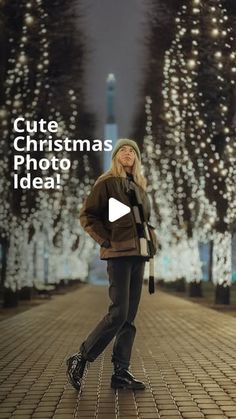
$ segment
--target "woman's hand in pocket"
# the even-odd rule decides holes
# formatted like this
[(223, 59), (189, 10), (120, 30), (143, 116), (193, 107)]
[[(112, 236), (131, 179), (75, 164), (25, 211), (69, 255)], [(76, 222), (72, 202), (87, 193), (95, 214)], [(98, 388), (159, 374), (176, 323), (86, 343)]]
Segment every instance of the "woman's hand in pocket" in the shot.
[(101, 247), (107, 248), (111, 247), (111, 244), (109, 239), (105, 240), (101, 245)]

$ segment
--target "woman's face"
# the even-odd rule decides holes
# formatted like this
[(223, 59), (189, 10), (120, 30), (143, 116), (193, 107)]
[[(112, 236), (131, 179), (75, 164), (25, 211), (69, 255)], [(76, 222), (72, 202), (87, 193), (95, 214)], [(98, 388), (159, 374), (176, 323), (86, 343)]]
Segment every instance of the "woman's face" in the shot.
[(117, 154), (118, 160), (122, 165), (122, 166), (131, 167), (133, 166), (135, 159), (135, 151), (131, 146), (125, 145), (118, 150)]

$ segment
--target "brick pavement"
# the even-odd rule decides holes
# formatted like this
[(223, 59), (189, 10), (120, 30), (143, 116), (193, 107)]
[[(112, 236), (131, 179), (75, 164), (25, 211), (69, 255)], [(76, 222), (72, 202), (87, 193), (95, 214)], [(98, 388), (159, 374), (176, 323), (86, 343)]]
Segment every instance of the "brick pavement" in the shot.
[(69, 418), (124, 419), (153, 419), (202, 418), (213, 419), (236, 418), (236, 319), (171, 295), (159, 291), (150, 297), (145, 286), (143, 290), (139, 311), (136, 319), (137, 333), (131, 361), (131, 371), (148, 385), (145, 391), (120, 390), (116, 392), (110, 388), (110, 378), (112, 371), (111, 356), (112, 344), (91, 364), (85, 377), (82, 394), (78, 394), (67, 381), (65, 374), (66, 369), (65, 362), (67, 356), (77, 350), (80, 343), (106, 312), (109, 301), (106, 287), (86, 285), (81, 288), (42, 305), (3, 321), (0, 324), (1, 341), (0, 346), (0, 378), (1, 382), (0, 397), (0, 418), (17, 418), (21, 419), (38, 418), (71, 419)]

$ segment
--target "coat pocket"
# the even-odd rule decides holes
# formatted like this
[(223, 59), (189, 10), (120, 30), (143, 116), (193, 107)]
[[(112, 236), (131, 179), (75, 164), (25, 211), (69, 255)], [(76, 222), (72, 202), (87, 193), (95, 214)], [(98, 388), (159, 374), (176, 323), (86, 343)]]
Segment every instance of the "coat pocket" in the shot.
[(134, 238), (131, 238), (131, 239), (120, 241), (111, 241), (111, 246), (109, 249), (109, 251), (119, 252), (125, 251), (132, 250), (136, 249), (136, 242)]
[(131, 223), (127, 224), (117, 223), (118, 224), (114, 224), (111, 233), (111, 245), (114, 250), (118, 251), (134, 249), (136, 248), (136, 244), (134, 236), (134, 231), (133, 224)]
[(111, 244), (115, 244), (113, 245), (116, 246), (122, 247), (122, 243), (125, 243), (134, 242), (134, 231), (133, 224), (128, 224), (125, 225), (121, 223), (117, 223), (112, 226), (113, 227), (111, 231)]

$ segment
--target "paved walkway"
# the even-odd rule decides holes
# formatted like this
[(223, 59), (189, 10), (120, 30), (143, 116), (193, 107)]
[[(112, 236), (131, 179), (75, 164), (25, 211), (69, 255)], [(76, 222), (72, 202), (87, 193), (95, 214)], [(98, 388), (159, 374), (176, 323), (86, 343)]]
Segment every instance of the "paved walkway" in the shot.
[(111, 355), (112, 344), (90, 365), (85, 378), (83, 392), (79, 395), (68, 383), (65, 374), (65, 361), (68, 355), (77, 350), (82, 340), (106, 312), (109, 301), (106, 287), (86, 285), (81, 288), (6, 320), (0, 322), (0, 359), (1, 397), (0, 418), (42, 418), (67, 419), (74, 418), (119, 419), (144, 419), (205, 418), (210, 419), (236, 418), (236, 319), (159, 291), (153, 295), (149, 295), (146, 286), (143, 290), (139, 311), (136, 319), (137, 333), (132, 356), (131, 371), (146, 382), (148, 388), (144, 391), (120, 390), (116, 392), (110, 388), (110, 377), (112, 372)]

